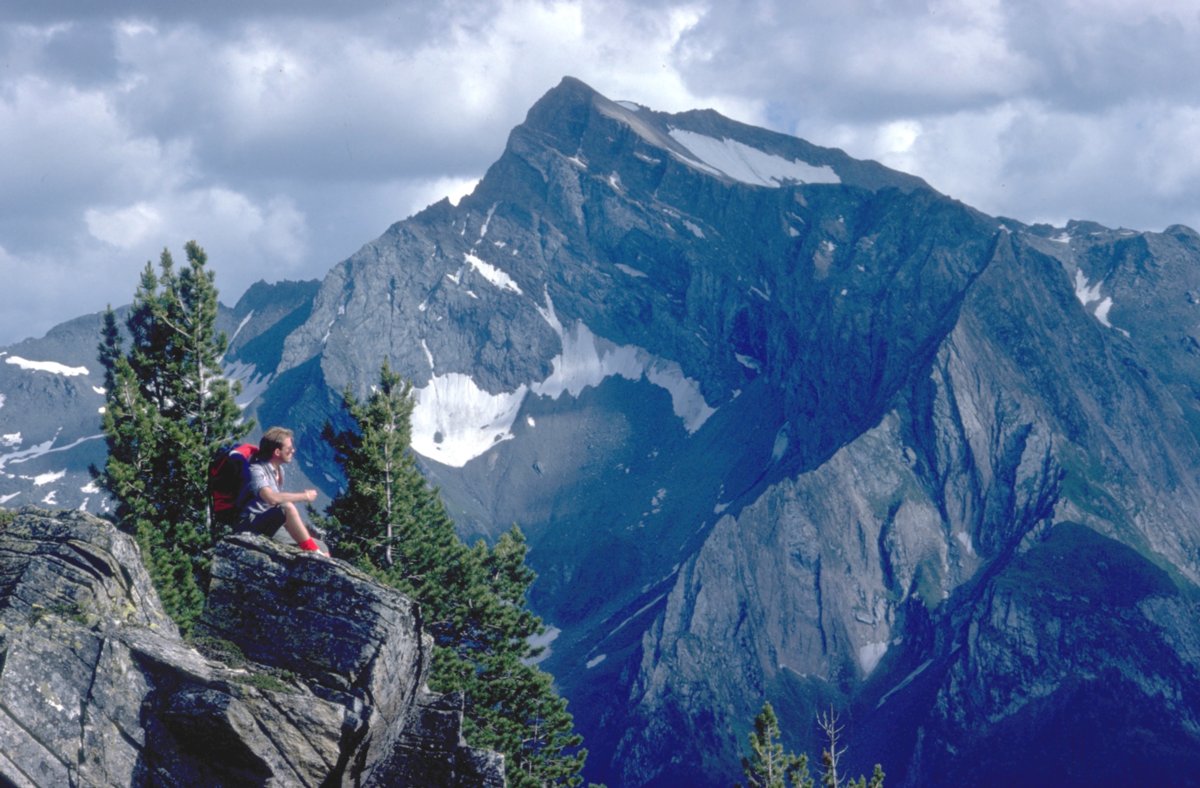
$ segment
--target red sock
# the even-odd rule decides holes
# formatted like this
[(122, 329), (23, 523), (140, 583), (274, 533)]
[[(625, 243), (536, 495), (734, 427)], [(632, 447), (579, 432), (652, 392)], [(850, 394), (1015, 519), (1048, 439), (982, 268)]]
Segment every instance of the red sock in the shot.
[(315, 540), (310, 536), (306, 541), (299, 543), (299, 547), (303, 550), (308, 551), (318, 551), (319, 547)]

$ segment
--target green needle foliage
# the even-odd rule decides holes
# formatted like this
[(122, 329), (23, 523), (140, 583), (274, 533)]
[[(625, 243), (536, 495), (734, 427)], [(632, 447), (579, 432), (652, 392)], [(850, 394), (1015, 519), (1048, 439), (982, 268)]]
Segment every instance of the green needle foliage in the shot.
[(786, 788), (791, 785), (800, 788), (814, 788), (814, 783), (809, 774), (807, 754), (796, 755), (787, 752), (779, 740), (781, 734), (777, 718), (770, 703), (766, 701), (761, 712), (754, 720), (754, 729), (749, 735), (750, 755), (741, 760), (747, 788)]
[(216, 332), (217, 290), (203, 250), (194, 241), (186, 243), (187, 266), (177, 273), (169, 250), (163, 250), (157, 274), (151, 263), (146, 263), (125, 324), (129, 338), (128, 351), (124, 347), (114, 310), (106, 310), (98, 356), (105, 372), (106, 403), (102, 424), (109, 453), (104, 467), (91, 472), (114, 501), (117, 526), (136, 537), (146, 565), (166, 609), (186, 634), (202, 610), (208, 565), (205, 553), (221, 536), (211, 518), (206, 483), (208, 461), (219, 445), (244, 436), (251, 425), (241, 423), (235, 397), (239, 389), (222, 376), (221, 364), (227, 345), (224, 335)]
[[(807, 755), (797, 755), (787, 752), (779, 740), (781, 735), (777, 717), (770, 703), (766, 702), (754, 722), (754, 728), (749, 735), (750, 755), (741, 759), (747, 788), (815, 788), (816, 784), (810, 775)], [(838, 767), (845, 749), (839, 746), (839, 739), (843, 729), (832, 709), (827, 713), (818, 715), (817, 722), (829, 745), (822, 751), (822, 772), (820, 785), (824, 788), (882, 788), (885, 775), (880, 765), (876, 764), (871, 778), (861, 777), (857, 780), (842, 781), (838, 774)]]
[(542, 623), (527, 607), (527, 592), (535, 576), (525, 563), (527, 548), (522, 532), (515, 526), (490, 548), (483, 541), (469, 548), (459, 539), (437, 491), (426, 483), (411, 452), (412, 389), (384, 362), (378, 385), (364, 403), (346, 391), (343, 404), (352, 426), (338, 431), (328, 423), (323, 433), (346, 477), (346, 488), (331, 501), (324, 518), (314, 518), (325, 529), (334, 552), (419, 602), (426, 625), (435, 641), (431, 686), (440, 692), (462, 691), (465, 698), (465, 735), (472, 745), (505, 753), (510, 786), (577, 785), (586, 755), (564, 700), (555, 693), (549, 676), (530, 662), (538, 655), (528, 641), (545, 630)]

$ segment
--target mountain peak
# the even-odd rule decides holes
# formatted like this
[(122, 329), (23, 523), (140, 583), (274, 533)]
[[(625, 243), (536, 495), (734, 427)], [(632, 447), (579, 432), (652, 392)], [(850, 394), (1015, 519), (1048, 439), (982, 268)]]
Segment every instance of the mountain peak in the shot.
[[(568, 157), (578, 154), (589, 125), (600, 117), (622, 125), (636, 134), (642, 143), (669, 155), (674, 160), (718, 178), (755, 186), (775, 187), (804, 184), (846, 184), (874, 190), (890, 186), (905, 191), (929, 187), (922, 179), (884, 167), (876, 162), (855, 160), (842, 150), (818, 146), (804, 140), (730, 119), (710, 108), (678, 113), (659, 112), (630, 101), (611, 100), (575, 77), (566, 76), (531, 108), (524, 124), (513, 131), (514, 139), (530, 132)], [(651, 165), (655, 157), (648, 153), (642, 160)]]

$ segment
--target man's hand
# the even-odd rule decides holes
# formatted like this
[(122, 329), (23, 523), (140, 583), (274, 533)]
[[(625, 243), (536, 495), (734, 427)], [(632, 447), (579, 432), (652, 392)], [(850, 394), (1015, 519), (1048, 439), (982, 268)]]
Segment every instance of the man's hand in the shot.
[(311, 488), (307, 489), (303, 492), (304, 500), (308, 502), (312, 502), (316, 500), (318, 494), (316, 490)]

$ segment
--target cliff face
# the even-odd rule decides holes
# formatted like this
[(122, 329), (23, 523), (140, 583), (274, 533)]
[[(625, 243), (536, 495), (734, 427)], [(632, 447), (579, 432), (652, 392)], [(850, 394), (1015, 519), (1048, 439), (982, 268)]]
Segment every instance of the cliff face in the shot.
[(424, 687), (432, 641), (421, 630), (419, 611), (409, 600), (336, 561), (316, 559), (259, 537), (235, 537), (219, 545), (213, 557), (214, 579), (199, 638), (203, 653), (182, 640), (151, 589), (134, 542), (107, 522), (83, 513), (55, 513), (26, 509), (0, 533), (0, 779), (15, 786), (174, 785), (504, 785), (503, 762), (498, 754), (470, 749), (461, 741), (461, 698), (435, 696)]
[[(669, 727), (689, 723), (696, 738), (738, 723), (744, 697), (784, 698), (783, 708), (811, 710), (830, 703), (849, 712), (851, 762), (863, 772), (880, 760), (897, 783), (1025, 784), (1159, 780), (1182, 785), (1200, 768), (1200, 674), (1195, 513), (1200, 510), (1195, 468), (1200, 455), (1183, 406), (1147, 366), (1156, 355), (1084, 310), (1059, 264), (1017, 239), (1003, 238), (993, 261), (967, 293), (956, 322), (920, 375), (895, 391), (880, 422), (838, 450), (817, 468), (777, 483), (738, 514), (720, 519), (695, 557), (684, 562), (659, 614), (642, 638), (630, 705), (638, 716), (615, 749), (621, 782), (673, 784), (692, 765), (656, 748), (676, 739)], [(713, 769), (735, 753), (720, 733), (711, 741)], [(1160, 343), (1127, 312), (1131, 335)], [(718, 710), (715, 720), (695, 726), (698, 708)], [(821, 742), (801, 734), (799, 744), (815, 752)], [(1106, 758), (1089, 754), (1097, 741), (1105, 741)], [(669, 764), (655, 772), (631, 764)], [(809, 731), (801, 715), (786, 721)]]

